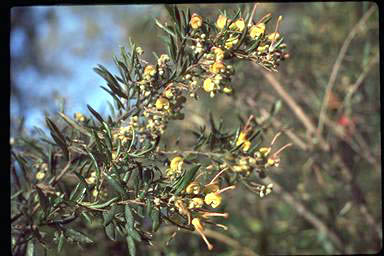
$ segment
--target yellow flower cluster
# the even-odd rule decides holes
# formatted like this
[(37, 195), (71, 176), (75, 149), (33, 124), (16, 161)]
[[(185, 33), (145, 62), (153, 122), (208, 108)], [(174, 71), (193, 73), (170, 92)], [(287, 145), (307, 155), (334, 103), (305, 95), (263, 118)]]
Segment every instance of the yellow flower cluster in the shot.
[[(170, 201), (174, 201), (174, 205), (180, 214), (188, 218), (188, 224), (192, 224), (197, 232), (199, 233), (207, 245), (208, 249), (212, 249), (213, 247), (209, 242), (206, 237), (204, 233), (204, 227), (202, 223), (202, 219), (207, 219), (215, 216), (228, 217), (228, 213), (211, 212), (204, 208), (216, 208), (220, 206), (223, 198), (221, 194), (225, 191), (236, 188), (235, 186), (225, 187), (227, 188), (220, 189), (218, 184), (213, 182), (217, 175), (211, 182), (203, 186), (195, 180), (188, 185), (184, 191), (186, 196), (182, 195), (171, 199)], [(219, 224), (216, 225), (227, 228), (224, 226)], [(220, 175), (221, 171), (218, 175)], [(193, 218), (191, 222), (192, 216)]]
[(121, 144), (123, 145), (132, 140), (132, 130), (134, 129), (133, 127), (137, 126), (137, 121), (138, 117), (137, 116), (133, 116), (132, 118), (131, 116), (131, 122), (130, 126), (117, 128), (119, 129), (118, 130), (113, 132), (112, 135), (114, 141), (120, 140)]

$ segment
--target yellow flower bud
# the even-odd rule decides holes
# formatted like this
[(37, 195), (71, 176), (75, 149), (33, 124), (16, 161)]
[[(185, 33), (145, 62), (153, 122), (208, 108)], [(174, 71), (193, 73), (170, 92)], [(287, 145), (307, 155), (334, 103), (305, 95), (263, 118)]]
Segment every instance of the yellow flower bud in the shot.
[(181, 170), (182, 168), (183, 162), (183, 158), (179, 156), (174, 157), (171, 161), (170, 166), (171, 171), (172, 170)]
[(192, 29), (197, 29), (201, 27), (203, 22), (202, 17), (194, 13), (191, 18), (190, 23), (190, 27), (191, 25)]
[(251, 145), (251, 143), (247, 138), (247, 137), (246, 133), (242, 132), (240, 132), (240, 134), (237, 140), (236, 144), (237, 146), (243, 143), (243, 146), (242, 147), (244, 151), (250, 150), (249, 149)]
[(194, 198), (193, 198), (190, 200), (188, 208), (190, 209), (199, 208), (203, 207), (204, 201), (202, 198), (196, 197)]
[(213, 51), (215, 55), (216, 59), (216, 61), (220, 61), (224, 59), (224, 51), (220, 48), (214, 47)]
[(273, 40), (278, 40), (280, 38), (280, 34), (278, 32), (274, 32), (268, 35), (268, 40), (272, 41)]
[(210, 72), (217, 74), (221, 72), (223, 70), (225, 70), (225, 65), (221, 62), (215, 62), (214, 64), (210, 66)]
[(85, 119), (84, 115), (79, 112), (76, 112), (75, 115), (75, 120), (79, 122), (84, 122), (85, 120)]
[(193, 182), (191, 182), (186, 188), (186, 193), (191, 194), (199, 194), (201, 190), (201, 187), (199, 183), (195, 181)]
[(257, 49), (257, 51), (261, 53), (266, 51), (269, 47), (269, 45), (265, 45), (263, 46), (259, 46)]
[(261, 147), (259, 150), (259, 151), (264, 158), (266, 156), (270, 153), (271, 149), (270, 147), (269, 147)]
[(166, 110), (169, 109), (170, 104), (169, 103), (168, 99), (164, 98), (165, 97), (161, 97), (159, 98), (158, 98), (155, 104), (157, 110), (162, 110), (162, 109)]
[(202, 232), (204, 229), (203, 225), (201, 223), (200, 218), (193, 218), (191, 224), (192, 222), (192, 224), (195, 228), (198, 231)]
[(156, 70), (154, 66), (152, 65), (147, 65), (144, 69), (144, 75), (147, 76), (154, 76), (156, 74)]
[(262, 35), (263, 33), (264, 35), (265, 29), (265, 24), (263, 23), (259, 23), (259, 24), (251, 26), (251, 27), (249, 31), (250, 36), (253, 40), (254, 39)]
[(223, 89), (224, 93), (228, 94), (232, 92), (232, 88), (227, 87), (223, 87), (225, 88)]
[(226, 40), (225, 44), (225, 48), (229, 49), (233, 47), (238, 41), (238, 37), (234, 37), (232, 36)]
[(97, 189), (93, 189), (92, 192), (92, 196), (96, 198), (97, 197), (99, 193)]
[(225, 27), (227, 21), (227, 17), (222, 15), (219, 15), (219, 16), (216, 22), (216, 27), (221, 30)]
[(222, 200), (222, 196), (219, 194), (215, 192), (211, 193), (209, 193), (205, 196), (204, 201), (208, 206), (209, 204), (212, 208), (216, 208), (221, 204)]
[(37, 180), (42, 180), (45, 176), (45, 172), (44, 171), (40, 171), (38, 172), (37, 172), (35, 177), (36, 177)]
[(214, 91), (215, 87), (215, 85), (213, 81), (211, 80), (213, 79), (208, 78), (204, 81), (203, 88), (206, 92), (210, 92)]
[(244, 18), (239, 18), (239, 19), (232, 23), (229, 28), (232, 30), (238, 31), (241, 32), (243, 31), (245, 27), (245, 23), (243, 19)]

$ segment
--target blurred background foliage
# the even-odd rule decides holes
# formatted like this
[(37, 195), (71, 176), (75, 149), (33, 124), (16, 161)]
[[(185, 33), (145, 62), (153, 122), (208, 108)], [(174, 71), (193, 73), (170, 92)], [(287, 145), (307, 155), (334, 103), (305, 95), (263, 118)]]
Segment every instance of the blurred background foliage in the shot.
[[(296, 144), (283, 153), (281, 167), (269, 175), (277, 187), (276, 192), (261, 200), (241, 187), (233, 193), (225, 205), (230, 215), (224, 224), (229, 226), (228, 232), (208, 230), (207, 234), (215, 245), (214, 253), (209, 254), (199, 236), (181, 231), (166, 247), (167, 241), (175, 229), (164, 227), (154, 235), (154, 247), (141, 246), (139, 255), (205, 255), (330, 254), (338, 252), (358, 254), (378, 252), (382, 246), (381, 164), (379, 45), (379, 17), (377, 5), (367, 2), (322, 2), (316, 3), (260, 3), (256, 10), (256, 19), (271, 11), (275, 21), (280, 14), (284, 18), (280, 28), (288, 46), (290, 57), (279, 69), (279, 73), (268, 74), (247, 62), (236, 65), (237, 75), (233, 82), (236, 92), (234, 98), (218, 94), (213, 100), (202, 92), (200, 101), (189, 100), (185, 111), (186, 119), (182, 122), (174, 122), (165, 134), (164, 141), (171, 150), (187, 150), (193, 138), (190, 130), (208, 124), (209, 111), (222, 118), (229, 129), (239, 124), (238, 115), (244, 118), (253, 113), (258, 119), (268, 118), (267, 112), (277, 100), (283, 101), (278, 115), (270, 119), (269, 125), (273, 128), (265, 141), (269, 141), (277, 131), (284, 131), (275, 148), (290, 142)], [(91, 69), (100, 63), (116, 73), (111, 56), (118, 55), (120, 46), (127, 46), (129, 37), (145, 50), (145, 55), (149, 61), (155, 61), (152, 52), (165, 53), (165, 48), (161, 43), (162, 32), (156, 28), (153, 17), (165, 22), (168, 18), (163, 5), (126, 5), (122, 6), (84, 6), (16, 7), (11, 10), (11, 137), (26, 134), (34, 135), (34, 126), (42, 128), (45, 114), (51, 115), (63, 108), (68, 116), (78, 111), (87, 113), (86, 104), (90, 104), (100, 113), (108, 113), (106, 101), (112, 99), (98, 87), (104, 83)], [(80, 251), (75, 247), (65, 244), (63, 255), (119, 255), (126, 250), (126, 244), (107, 241), (99, 223), (86, 227), (97, 243)], [(183, 4), (178, 8), (188, 8), (202, 16), (216, 19), (219, 9), (230, 11), (239, 7), (252, 9), (253, 3), (241, 4)], [(325, 102), (326, 114), (320, 136), (314, 133), (313, 127), (317, 128), (321, 109)], [(338, 65), (334, 65), (344, 45), (346, 49)], [(331, 84), (328, 102), (324, 101), (327, 88)], [(355, 26), (368, 11), (362, 26)], [(337, 73), (333, 83), (330, 79), (332, 72)]]

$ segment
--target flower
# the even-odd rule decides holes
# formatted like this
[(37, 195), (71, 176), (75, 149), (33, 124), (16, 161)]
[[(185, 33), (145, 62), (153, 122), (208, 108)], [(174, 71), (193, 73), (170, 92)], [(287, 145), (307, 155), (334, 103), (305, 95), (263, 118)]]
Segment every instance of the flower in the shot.
[(224, 59), (224, 51), (220, 48), (215, 47), (214, 46), (213, 51), (215, 55), (216, 61), (220, 61)]
[(221, 72), (223, 70), (225, 70), (225, 65), (221, 62), (215, 62), (214, 64), (210, 66), (210, 72), (217, 74)]
[(196, 195), (200, 193), (201, 189), (201, 185), (198, 182), (194, 181), (195, 182), (191, 182), (186, 188), (186, 193), (191, 194), (196, 194)]
[(242, 131), (239, 136), (236, 142), (236, 146), (241, 145), (239, 144), (243, 144), (242, 148), (244, 151), (248, 151), (251, 145), (251, 142), (247, 139), (247, 135), (246, 133)]
[(188, 208), (190, 209), (199, 208), (203, 207), (204, 201), (202, 198), (196, 197), (194, 198), (192, 198), (189, 202)]
[(144, 76), (147, 80), (151, 77), (152, 77), (156, 74), (156, 70), (154, 66), (152, 65), (147, 65), (144, 69)]
[(194, 13), (191, 18), (190, 23), (190, 27), (191, 25), (192, 29), (197, 29), (201, 27), (203, 22), (202, 17), (198, 15), (195, 13)]
[(96, 181), (97, 176), (95, 171), (93, 171), (90, 176), (91, 177), (89, 177), (86, 179), (85, 180), (87, 184), (94, 184)]
[(141, 56), (142, 54), (143, 56), (144, 51), (141, 47), (136, 47), (136, 53)]
[(223, 90), (224, 93), (229, 94), (232, 92), (232, 88), (228, 87), (224, 87)]
[(227, 17), (222, 15), (219, 15), (219, 16), (216, 22), (216, 27), (221, 30), (225, 27), (227, 21)]
[(232, 48), (238, 41), (238, 37), (236, 36), (231, 36), (226, 40), (225, 44), (225, 48), (228, 49)]
[(211, 78), (207, 78), (207, 80), (206, 78), (203, 84), (203, 89), (207, 92), (211, 92), (215, 90), (215, 85)]
[(265, 30), (265, 25), (264, 23), (260, 23), (256, 25), (252, 25), (249, 31), (250, 36), (253, 40), (254, 39), (258, 37), (263, 34), (264, 34)]
[(45, 172), (44, 171), (40, 171), (36, 173), (36, 176), (35, 176), (37, 180), (41, 180), (44, 179), (45, 176)]
[(75, 115), (75, 120), (79, 122), (84, 122), (85, 121), (85, 117), (82, 113), (78, 112), (77, 112), (73, 115)]
[(258, 46), (257, 51), (260, 53), (265, 52), (269, 47), (268, 43), (267, 45), (262, 46)]
[(212, 208), (216, 208), (221, 204), (222, 200), (222, 196), (217, 192), (211, 192), (213, 193), (209, 193), (205, 196), (204, 201), (208, 206), (209, 204)]
[(244, 18), (239, 18), (239, 19), (232, 23), (229, 28), (233, 30), (241, 32), (243, 31), (245, 27), (245, 23), (243, 19)]
[(270, 147), (262, 147), (258, 150), (263, 158), (264, 157), (265, 157), (270, 153), (271, 149)]
[(168, 110), (170, 106), (170, 104), (167, 98), (161, 97), (159, 97), (156, 102), (155, 105), (157, 110), (163, 110), (161, 109)]
[(204, 233), (203, 234), (204, 229), (203, 224), (202, 226), (200, 218), (193, 218), (191, 222), (195, 229), (201, 236), (207, 245), (207, 246), (210, 251), (213, 247), (209, 242)]
[(170, 165), (170, 169), (176, 171), (176, 170), (179, 171), (182, 169), (183, 161), (185, 159), (181, 158), (183, 157), (178, 156), (174, 157), (171, 161)]
[(273, 41), (279, 39), (280, 35), (278, 32), (274, 32), (268, 35), (268, 40)]

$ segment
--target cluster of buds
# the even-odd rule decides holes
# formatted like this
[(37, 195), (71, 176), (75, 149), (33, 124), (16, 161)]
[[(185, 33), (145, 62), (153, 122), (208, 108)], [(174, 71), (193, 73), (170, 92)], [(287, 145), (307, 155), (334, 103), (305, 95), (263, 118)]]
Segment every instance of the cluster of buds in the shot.
[[(212, 97), (218, 92), (229, 94), (233, 90), (230, 84), (234, 71), (231, 65), (226, 65), (224, 61), (225, 59), (229, 60), (234, 57), (247, 59), (255, 62), (270, 70), (276, 70), (280, 61), (288, 57), (288, 55), (285, 51), (286, 45), (282, 43), (283, 39), (277, 30), (282, 19), (281, 15), (278, 19), (274, 32), (267, 33), (266, 28), (266, 24), (271, 18), (270, 14), (265, 16), (255, 23), (251, 21), (246, 24), (246, 21), (241, 17), (235, 20), (232, 20), (223, 15), (219, 15), (216, 21), (217, 34), (210, 33), (203, 25), (203, 20), (201, 16), (193, 14), (189, 24), (192, 29), (189, 39), (193, 42), (191, 48), (195, 54), (201, 54), (200, 67), (205, 71), (204, 75), (199, 75), (202, 85), (200, 87)], [(192, 76), (192, 83), (197, 83), (193, 75)]]
[[(221, 188), (217, 181), (218, 177), (228, 169), (223, 169), (208, 183), (205, 185), (198, 181), (198, 176), (177, 196), (172, 196), (167, 203), (172, 205), (171, 211), (177, 212), (186, 219), (188, 225), (192, 225), (197, 232), (198, 232), (206, 243), (208, 248), (210, 251), (213, 247), (209, 242), (204, 233), (203, 221), (212, 224), (212, 222), (209, 222), (209, 218), (214, 217), (221, 217), (228, 218), (228, 213), (215, 212), (211, 210), (217, 208), (222, 204), (223, 198), (223, 192), (234, 189), (234, 185), (219, 189)], [(169, 171), (179, 172), (182, 169), (183, 161), (182, 157), (178, 156), (172, 159)], [(215, 225), (226, 229), (225, 225), (219, 224), (213, 224)]]
[(117, 142), (117, 140), (120, 140), (122, 146), (126, 144), (132, 140), (132, 131), (138, 126), (137, 121), (137, 116), (133, 116), (130, 121), (130, 125), (126, 127), (121, 127), (114, 131), (112, 135), (114, 142)]
[(257, 184), (255, 186), (255, 188), (254, 188), (257, 193), (260, 197), (261, 198), (262, 198), (267, 195), (271, 193), (273, 189), (273, 184), (271, 183), (267, 185)]
[(183, 108), (184, 103), (186, 102), (186, 98), (182, 94), (181, 90), (172, 83), (169, 83), (165, 88), (162, 93), (158, 96), (153, 104), (149, 104), (147, 108), (146, 107), (143, 114), (146, 119), (146, 129), (152, 136), (156, 137), (164, 132), (170, 119), (182, 119), (185, 117), (181, 112)]

